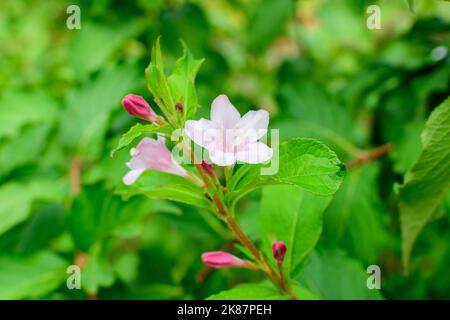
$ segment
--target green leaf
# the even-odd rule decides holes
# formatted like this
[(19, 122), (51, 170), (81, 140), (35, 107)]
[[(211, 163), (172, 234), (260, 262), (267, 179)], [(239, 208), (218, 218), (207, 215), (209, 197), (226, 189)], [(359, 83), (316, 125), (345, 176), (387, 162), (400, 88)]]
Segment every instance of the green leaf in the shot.
[(352, 259), (344, 252), (336, 248), (330, 249), (321, 247), (314, 250), (298, 281), (321, 299), (345, 300), (364, 299), (381, 299), (382, 297), (377, 289), (371, 290), (367, 288), (367, 280), (370, 274), (368, 274), (359, 261)]
[(177, 60), (170, 76), (168, 77), (165, 75), (162, 54), (160, 46), (160, 38), (158, 38), (152, 52), (152, 58), (150, 63), (145, 72), (146, 73), (147, 85), (155, 100), (160, 108), (164, 113), (171, 123), (175, 122), (178, 117), (178, 112), (175, 108), (175, 104), (179, 102), (183, 104), (183, 120), (180, 126), (183, 126), (184, 120), (194, 116), (197, 108), (197, 96), (194, 83), (196, 75), (204, 59), (198, 60), (194, 58), (187, 46), (182, 41), (183, 49), (183, 56)]
[(31, 212), (31, 206), (33, 202), (38, 200), (42, 201), (57, 202), (62, 201), (68, 192), (68, 186), (64, 181), (40, 180), (36, 179), (28, 183), (11, 183), (5, 184), (0, 187), (0, 234), (1, 234), (18, 224), (26, 220)]
[[(303, 138), (295, 138), (279, 144), (279, 157), (278, 170), (275, 174), (269, 175), (261, 175), (261, 168), (267, 169), (267, 165), (244, 165), (234, 174), (230, 184), (232, 192), (229, 193), (230, 202), (234, 203), (245, 194), (259, 187), (276, 184), (285, 184), (298, 186), (307, 191), (320, 195), (332, 195), (337, 191), (345, 175), (346, 169), (345, 165), (341, 163), (336, 154), (323, 144), (313, 139)], [(277, 150), (274, 150), (274, 156), (271, 161), (277, 161)]]
[(28, 254), (28, 255), (46, 247), (50, 242), (64, 231), (64, 221), (65, 209), (62, 205), (50, 204), (39, 209), (26, 226), (21, 234), (20, 239), (17, 245), (17, 251), (22, 254)]
[(19, 167), (32, 163), (34, 163), (35, 159), (41, 155), (48, 141), (47, 138), (50, 132), (50, 126), (46, 124), (38, 126), (35, 126), (27, 129), (19, 136), (12, 140), (5, 143), (0, 146), (0, 177), (7, 175), (13, 170)]
[(121, 187), (118, 192), (126, 198), (141, 194), (153, 199), (166, 199), (180, 202), (209, 209), (210, 205), (205, 198), (202, 189), (185, 178), (175, 175), (157, 171), (146, 171), (141, 176), (133, 185)]
[(130, 284), (137, 276), (138, 274), (139, 261), (139, 257), (137, 253), (133, 251), (128, 251), (130, 252), (125, 252), (120, 254), (113, 262), (113, 266), (114, 270), (117, 275), (117, 277), (126, 283)]
[(153, 124), (144, 125), (139, 122), (132, 127), (124, 134), (123, 134), (118, 143), (117, 147), (111, 151), (111, 156), (114, 156), (115, 153), (131, 144), (137, 138), (146, 133), (165, 133), (170, 134), (170, 126), (166, 125), (162, 126), (158, 126)]
[(398, 143), (396, 143), (394, 150), (390, 154), (390, 155), (394, 162), (394, 170), (398, 173), (404, 173), (408, 170), (411, 169), (415, 161), (419, 157), (421, 150), (421, 146), (420, 137), (424, 124), (423, 122), (413, 122), (404, 126), (404, 133), (399, 139)]
[(197, 95), (195, 87), (195, 77), (204, 59), (196, 60), (184, 42), (182, 42), (183, 48), (183, 56), (177, 60), (173, 69), (173, 72), (168, 79), (168, 81), (173, 99), (176, 103), (181, 102), (183, 106), (184, 120), (195, 117), (198, 103), (197, 100)]
[(248, 30), (248, 38), (250, 46), (258, 50), (263, 49), (273, 41), (283, 30), (290, 17), (293, 18), (294, 6), (294, 2), (291, 0), (280, 0), (276, 1), (268, 0), (264, 0), (257, 3), (257, 5), (249, 21)]
[(124, 204), (118, 196), (113, 195), (111, 191), (105, 188), (100, 182), (99, 184), (84, 187), (82, 191), (76, 198), (68, 215), (67, 220), (68, 228), (78, 248), (86, 252), (96, 242), (111, 236), (112, 232), (117, 228), (142, 218), (143, 214), (148, 212), (145, 207), (145, 203), (136, 199), (131, 200)]
[(0, 291), (0, 300), (11, 299), (38, 298), (54, 290), (65, 281), (66, 277), (65, 269), (66, 267), (66, 262), (51, 252), (44, 251), (30, 257), (25, 258), (10, 256), (0, 256)]
[(361, 129), (353, 119), (351, 113), (314, 82), (306, 81), (308, 82), (292, 83), (282, 86), (280, 90), (280, 105), (288, 109), (293, 117), (285, 120), (273, 123), (273, 127), (280, 129), (280, 139), (283, 140), (299, 136), (316, 139), (326, 144), (339, 154), (354, 157), (359, 151), (355, 145), (361, 144), (364, 140), (364, 134)]
[(160, 108), (169, 120), (173, 120), (176, 112), (175, 107), (175, 103), (172, 97), (166, 75), (165, 76), (162, 54), (160, 44), (160, 38), (158, 37), (155, 45), (152, 49), (152, 54), (151, 61), (145, 71), (147, 82), (147, 86), (149, 90), (152, 94), (155, 100)]
[(121, 25), (113, 25), (97, 24), (90, 22), (83, 23), (82, 28), (75, 33), (70, 44), (69, 57), (69, 62), (74, 71), (81, 77), (83, 77), (94, 71), (98, 70), (114, 52), (118, 50), (124, 43), (127, 39), (131, 37), (140, 30), (142, 24), (133, 20)]
[(319, 298), (313, 293), (309, 290), (298, 284), (293, 284), (292, 286), (292, 290), (293, 290), (295, 295), (298, 300), (318, 300)]
[(105, 136), (110, 115), (114, 108), (119, 106), (121, 98), (139, 85), (139, 70), (136, 65), (127, 64), (120, 66), (115, 66), (102, 70), (98, 76), (91, 80), (85, 82), (82, 86), (71, 91), (66, 101), (67, 107), (61, 116), (61, 137), (63, 144), (75, 152), (81, 153), (85, 158), (94, 159), (99, 155), (102, 149)]
[(440, 210), (450, 186), (450, 98), (447, 98), (444, 102), (431, 113), (426, 123), (421, 137), (422, 143), (422, 152), (412, 168), (406, 173), (403, 184), (398, 191), (398, 195), (402, 236), (402, 258), (405, 269), (408, 270), (411, 251), (418, 236), (425, 226), (439, 209)]
[(414, 13), (416, 12), (417, 6), (417, 1), (419, 0), (407, 0), (408, 5), (410, 10)]
[(0, 138), (8, 137), (12, 138), (19, 134), (20, 130), (26, 125), (30, 124), (49, 123), (57, 119), (58, 105), (49, 95), (36, 91), (5, 91), (0, 99)]
[(264, 187), (262, 196), (260, 218), (261, 230), (261, 234), (264, 235), (263, 242), (264, 251), (268, 257), (272, 257), (271, 246), (276, 241), (284, 241), (287, 247), (287, 252), (283, 265), (287, 279), (295, 277), (298, 273), (303, 263), (313, 249), (319, 239), (322, 230), (323, 212), (331, 200), (331, 196), (320, 196), (303, 190), (295, 186), (282, 185)]
[(390, 239), (387, 231), (388, 227), (386, 219), (388, 215), (385, 209), (378, 193), (378, 186), (377, 182), (380, 172), (379, 167), (375, 164), (366, 164), (366, 165), (350, 170), (345, 180), (331, 202), (324, 214), (324, 236), (328, 239), (332, 239), (341, 244), (347, 249), (349, 253), (367, 263), (374, 263), (378, 262), (383, 249), (386, 249)]
[(278, 292), (271, 284), (267, 283), (261, 283), (259, 284), (253, 283), (239, 285), (231, 289), (223, 291), (217, 294), (211, 296), (206, 299), (209, 300), (285, 300), (288, 298)]
[(81, 275), (81, 288), (90, 294), (97, 294), (100, 287), (109, 287), (114, 284), (115, 280), (115, 276), (111, 264), (107, 261), (105, 256), (101, 255), (98, 247), (93, 247), (89, 255), (87, 265), (83, 269)]

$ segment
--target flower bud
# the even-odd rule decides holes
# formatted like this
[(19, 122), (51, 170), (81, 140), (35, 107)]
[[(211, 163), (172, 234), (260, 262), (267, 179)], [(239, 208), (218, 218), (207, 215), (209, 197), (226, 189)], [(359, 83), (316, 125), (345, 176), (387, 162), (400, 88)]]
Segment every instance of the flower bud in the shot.
[(183, 113), (184, 109), (183, 104), (181, 102), (177, 102), (175, 105), (175, 108), (179, 113)]
[(132, 94), (128, 94), (123, 98), (122, 103), (127, 112), (131, 115), (141, 119), (149, 121), (155, 123), (160, 121), (159, 117), (152, 109), (143, 97), (136, 95)]
[(215, 252), (207, 252), (203, 253), (201, 257), (204, 264), (210, 267), (215, 268), (225, 268), (242, 267), (246, 267), (247, 265), (246, 261), (240, 259), (229, 253), (221, 251), (217, 251)]
[(208, 175), (212, 176), (214, 173), (214, 169), (212, 165), (207, 162), (203, 160), (202, 161), (201, 165), (203, 169)]
[(282, 241), (276, 241), (272, 246), (272, 250), (273, 256), (278, 262), (282, 262), (284, 259), (286, 252), (287, 248), (284, 242)]

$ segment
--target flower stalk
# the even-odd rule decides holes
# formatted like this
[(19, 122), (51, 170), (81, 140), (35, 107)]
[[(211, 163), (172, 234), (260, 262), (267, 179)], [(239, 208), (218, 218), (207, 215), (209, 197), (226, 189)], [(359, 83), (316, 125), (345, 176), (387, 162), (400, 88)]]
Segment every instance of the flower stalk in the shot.
[[(256, 263), (259, 268), (269, 279), (276, 286), (280, 288), (283, 293), (291, 298), (295, 299), (295, 297), (287, 286), (282, 272), (278, 275), (267, 259), (257, 248), (246, 235), (234, 217), (230, 214), (229, 210), (223, 202), (221, 198), (223, 190), (224, 189), (220, 187), (211, 197), (207, 191), (213, 187), (209, 179), (210, 174), (213, 179), (219, 181), (214, 171), (208, 173), (201, 164), (197, 164), (193, 151), (189, 147), (191, 158), (196, 168), (204, 183), (204, 186), (206, 190), (205, 195), (210, 202), (212, 198), (212, 202), (215, 207), (215, 212), (219, 219), (224, 221), (232, 232), (235, 238), (244, 246), (248, 249), (255, 259)], [(229, 175), (231, 179), (231, 170), (227, 168)]]

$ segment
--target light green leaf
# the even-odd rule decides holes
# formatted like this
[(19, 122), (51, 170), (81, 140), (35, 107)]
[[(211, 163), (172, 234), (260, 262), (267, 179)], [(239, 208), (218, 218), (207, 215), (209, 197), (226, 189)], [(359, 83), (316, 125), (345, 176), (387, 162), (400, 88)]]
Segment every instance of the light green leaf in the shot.
[(299, 282), (321, 299), (345, 300), (364, 299), (382, 299), (381, 293), (377, 289), (371, 290), (367, 288), (367, 280), (370, 274), (368, 274), (359, 261), (352, 259), (344, 252), (338, 249), (319, 248), (315, 249), (300, 276)]
[(118, 278), (125, 282), (129, 284), (135, 279), (138, 274), (139, 261), (139, 257), (137, 253), (133, 251), (127, 251), (129, 252), (124, 252), (119, 255), (113, 262), (113, 268)]
[(415, 163), (411, 170), (406, 173), (403, 184), (398, 191), (398, 195), (402, 236), (402, 258), (405, 269), (408, 270), (411, 251), (418, 236), (424, 227), (441, 207), (444, 201), (450, 186), (450, 98), (447, 98), (443, 103), (432, 112), (426, 123), (421, 137), (422, 143), (422, 151), (418, 159)]
[(183, 55), (175, 64), (172, 75), (168, 79), (168, 81), (171, 91), (175, 103), (181, 102), (183, 106), (184, 120), (194, 117), (197, 109), (197, 96), (195, 86), (195, 77), (204, 59), (196, 60), (184, 42), (182, 42), (183, 48)]
[(0, 256), (0, 300), (11, 299), (38, 298), (54, 290), (65, 281), (66, 277), (65, 271), (66, 267), (66, 262), (51, 252), (44, 251), (30, 257), (25, 258), (8, 256)]
[(305, 191), (298, 187), (286, 185), (278, 185), (265, 187), (262, 195), (260, 216), (261, 234), (264, 234), (263, 243), (264, 251), (268, 257), (272, 257), (271, 246), (276, 241), (284, 241), (287, 247), (287, 252), (283, 266), (288, 279), (296, 276), (300, 270), (303, 263), (313, 249), (319, 239), (322, 230), (323, 212), (331, 200), (331, 196), (321, 196)]
[(295, 295), (298, 300), (318, 300), (319, 298), (313, 293), (309, 290), (305, 288), (304, 287), (294, 283), (292, 286), (292, 289)]
[(420, 137), (424, 124), (423, 122), (414, 122), (407, 124), (404, 128), (404, 132), (399, 139), (398, 143), (395, 144), (394, 150), (390, 153), (390, 157), (394, 160), (394, 170), (398, 173), (404, 173), (408, 170), (413, 166), (415, 160), (419, 157), (421, 150), (421, 146)]
[(408, 4), (409, 7), (412, 12), (415, 13), (417, 8), (417, 1), (419, 0), (407, 0)]
[(160, 44), (160, 38), (158, 37), (155, 45), (152, 49), (152, 54), (151, 61), (145, 71), (147, 82), (147, 86), (149, 90), (152, 94), (155, 100), (160, 108), (169, 120), (173, 120), (176, 116), (175, 103), (172, 97), (166, 75), (165, 76), (162, 54)]
[(206, 300), (285, 300), (289, 298), (279, 293), (271, 284), (267, 283), (261, 283), (259, 284), (253, 283), (239, 285), (231, 289), (223, 291), (217, 294), (211, 296)]
[(81, 288), (90, 294), (97, 294), (100, 287), (109, 287), (114, 284), (115, 276), (111, 264), (107, 261), (105, 256), (101, 255), (98, 247), (93, 247), (89, 255), (87, 265), (83, 269), (81, 275)]
[(197, 107), (197, 96), (194, 83), (196, 75), (204, 59), (199, 60), (195, 59), (185, 44), (183, 42), (183, 56), (177, 60), (170, 76), (168, 77), (165, 75), (162, 54), (160, 46), (160, 38), (158, 38), (152, 52), (152, 59), (149, 65), (145, 71), (148, 87), (158, 105), (171, 123), (175, 122), (178, 117), (178, 112), (175, 108), (175, 104), (179, 102), (183, 104), (183, 121), (178, 125), (183, 126), (184, 120), (195, 115)]
[(82, 28), (75, 33), (70, 44), (69, 57), (69, 61), (70, 65), (73, 69), (80, 77), (84, 77), (90, 73), (99, 69), (113, 53), (123, 45), (125, 41), (139, 31), (142, 25), (133, 20), (121, 25), (111, 25), (97, 24), (90, 22), (83, 23)]
[[(313, 139), (303, 138), (295, 138), (279, 144), (279, 158), (278, 171), (272, 175), (261, 175), (261, 169), (267, 165), (244, 165), (234, 174), (230, 184), (232, 192), (229, 193), (230, 200), (234, 203), (245, 194), (261, 186), (277, 184), (285, 184), (298, 186), (306, 190), (319, 195), (332, 195), (337, 191), (345, 175), (346, 169), (345, 165), (341, 163), (336, 154), (323, 144)], [(276, 161), (277, 154), (275, 149), (272, 161)]]
[(79, 88), (74, 89), (69, 95), (66, 102), (67, 106), (61, 117), (61, 138), (63, 143), (73, 151), (81, 153), (85, 158), (92, 159), (97, 157), (102, 149), (105, 134), (110, 115), (114, 108), (118, 107), (123, 96), (139, 85), (139, 70), (136, 65), (125, 64), (127, 65), (115, 66), (104, 70), (95, 78), (86, 82)]
[(36, 126), (27, 129), (18, 137), (1, 145), (0, 146), (0, 177), (5, 176), (13, 170), (17, 168), (34, 162), (36, 158), (42, 154), (47, 142), (47, 138), (51, 129), (49, 125), (45, 124), (44, 125)]
[(111, 156), (114, 156), (115, 153), (131, 144), (137, 138), (146, 133), (165, 133), (170, 134), (170, 126), (166, 125), (162, 126), (159, 126), (152, 124), (145, 125), (138, 123), (132, 127), (124, 134), (123, 134), (118, 143), (117, 147), (111, 151)]
[(33, 202), (39, 200), (43, 201), (56, 202), (62, 201), (67, 194), (68, 196), (68, 186), (64, 181), (52, 180), (43, 180), (37, 179), (27, 183), (11, 183), (5, 184), (0, 187), (0, 234), (1, 234), (18, 224), (26, 220), (31, 212), (31, 206)]
[(180, 202), (209, 209), (210, 205), (206, 200), (202, 189), (186, 179), (176, 175), (155, 171), (146, 171), (141, 176), (133, 185), (121, 187), (118, 192), (126, 198), (135, 195), (141, 194), (153, 199), (166, 199)]
[(19, 133), (23, 126), (30, 124), (49, 123), (57, 119), (58, 105), (51, 97), (41, 92), (33, 91), (5, 91), (0, 99), (0, 138), (7, 137), (13, 138)]

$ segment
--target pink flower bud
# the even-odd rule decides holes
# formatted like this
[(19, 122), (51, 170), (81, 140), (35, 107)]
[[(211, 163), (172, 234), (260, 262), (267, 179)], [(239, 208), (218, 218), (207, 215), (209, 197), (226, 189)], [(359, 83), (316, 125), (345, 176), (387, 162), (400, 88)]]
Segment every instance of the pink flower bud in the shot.
[(272, 252), (274, 257), (278, 262), (282, 262), (284, 259), (286, 252), (287, 248), (284, 242), (282, 241), (276, 241), (272, 246)]
[(238, 258), (234, 256), (229, 253), (221, 251), (214, 252), (209, 252), (203, 253), (201, 257), (204, 264), (210, 267), (215, 268), (225, 268), (242, 267), (246, 267), (247, 263), (245, 261)]
[(214, 173), (214, 169), (212, 165), (203, 160), (202, 161), (201, 165), (203, 169), (208, 175), (212, 176)]
[(144, 98), (140, 96), (132, 94), (128, 94), (123, 98), (122, 103), (127, 112), (131, 115), (141, 119), (149, 121), (155, 123), (160, 121), (159, 117), (151, 108)]

